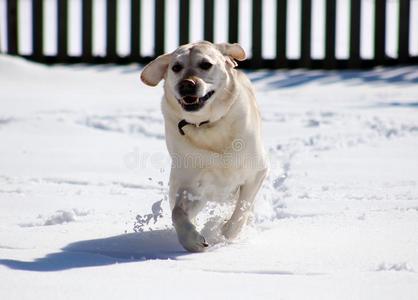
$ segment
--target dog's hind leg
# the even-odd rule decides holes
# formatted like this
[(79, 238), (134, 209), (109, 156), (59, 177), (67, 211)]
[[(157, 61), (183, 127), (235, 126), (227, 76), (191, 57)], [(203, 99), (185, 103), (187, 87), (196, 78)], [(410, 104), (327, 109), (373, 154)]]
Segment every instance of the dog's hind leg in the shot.
[(194, 196), (190, 190), (183, 188), (177, 189), (175, 205), (172, 210), (172, 220), (178, 236), (179, 241), (185, 249), (191, 252), (203, 252), (208, 246), (204, 238), (196, 229), (190, 219), (194, 217), (202, 208), (204, 206), (204, 202)]

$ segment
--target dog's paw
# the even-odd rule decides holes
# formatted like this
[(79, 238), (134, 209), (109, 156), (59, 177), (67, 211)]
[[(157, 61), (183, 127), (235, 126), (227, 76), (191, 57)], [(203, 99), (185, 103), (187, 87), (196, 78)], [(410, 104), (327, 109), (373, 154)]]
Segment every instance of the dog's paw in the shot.
[(192, 252), (202, 252), (206, 250), (209, 246), (204, 237), (197, 231), (195, 226), (191, 223), (187, 223), (180, 226), (176, 226), (177, 235), (180, 243), (187, 251)]
[(209, 246), (204, 237), (198, 232), (194, 229), (188, 231), (179, 233), (178, 231), (178, 235), (179, 241), (186, 250), (190, 252), (204, 252), (208, 247)]

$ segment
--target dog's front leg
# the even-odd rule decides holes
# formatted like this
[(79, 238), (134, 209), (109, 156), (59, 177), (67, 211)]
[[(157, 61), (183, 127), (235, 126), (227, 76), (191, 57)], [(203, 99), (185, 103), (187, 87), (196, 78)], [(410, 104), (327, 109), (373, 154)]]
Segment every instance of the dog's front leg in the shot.
[(239, 233), (243, 227), (246, 223), (249, 215), (253, 207), (255, 197), (260, 188), (263, 181), (267, 173), (267, 169), (263, 169), (257, 173), (255, 177), (240, 187), (240, 191), (238, 199), (233, 213), (230, 219), (226, 222), (222, 228), (222, 234), (228, 239), (234, 239)]
[(172, 220), (178, 236), (179, 241), (185, 249), (191, 252), (203, 252), (209, 246), (206, 242), (204, 237), (197, 231), (195, 225), (194, 226), (190, 220), (191, 217), (190, 214), (193, 214), (200, 210), (202, 206), (202, 202), (198, 200), (194, 199), (193, 195), (185, 189), (178, 189), (176, 203), (172, 211)]

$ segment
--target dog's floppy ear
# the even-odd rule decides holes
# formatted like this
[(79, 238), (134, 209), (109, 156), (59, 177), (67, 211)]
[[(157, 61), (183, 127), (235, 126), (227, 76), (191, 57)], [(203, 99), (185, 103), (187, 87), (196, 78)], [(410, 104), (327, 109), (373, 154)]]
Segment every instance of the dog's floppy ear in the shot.
[(232, 67), (236, 67), (237, 65), (236, 61), (234, 60), (242, 61), (246, 59), (246, 54), (242, 47), (237, 43), (229, 44), (231, 43), (222, 43), (220, 44), (216, 44), (217, 49), (224, 55), (228, 57), (227, 58), (226, 62)]
[(171, 54), (166, 54), (159, 56), (154, 60), (148, 64), (146, 65), (141, 74), (141, 80), (146, 84), (150, 86), (155, 86), (163, 79), (166, 72), (171, 59)]

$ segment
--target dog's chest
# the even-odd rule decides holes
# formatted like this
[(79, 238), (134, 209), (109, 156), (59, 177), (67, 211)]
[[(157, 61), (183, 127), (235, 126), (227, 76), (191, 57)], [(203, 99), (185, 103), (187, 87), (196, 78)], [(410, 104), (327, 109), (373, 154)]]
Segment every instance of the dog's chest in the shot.
[(213, 126), (209, 124), (198, 127), (193, 126), (189, 129), (187, 133), (187, 137), (190, 143), (195, 147), (220, 154), (225, 153), (229, 149), (230, 149), (234, 139), (234, 132), (229, 126), (226, 128), (223, 126)]

